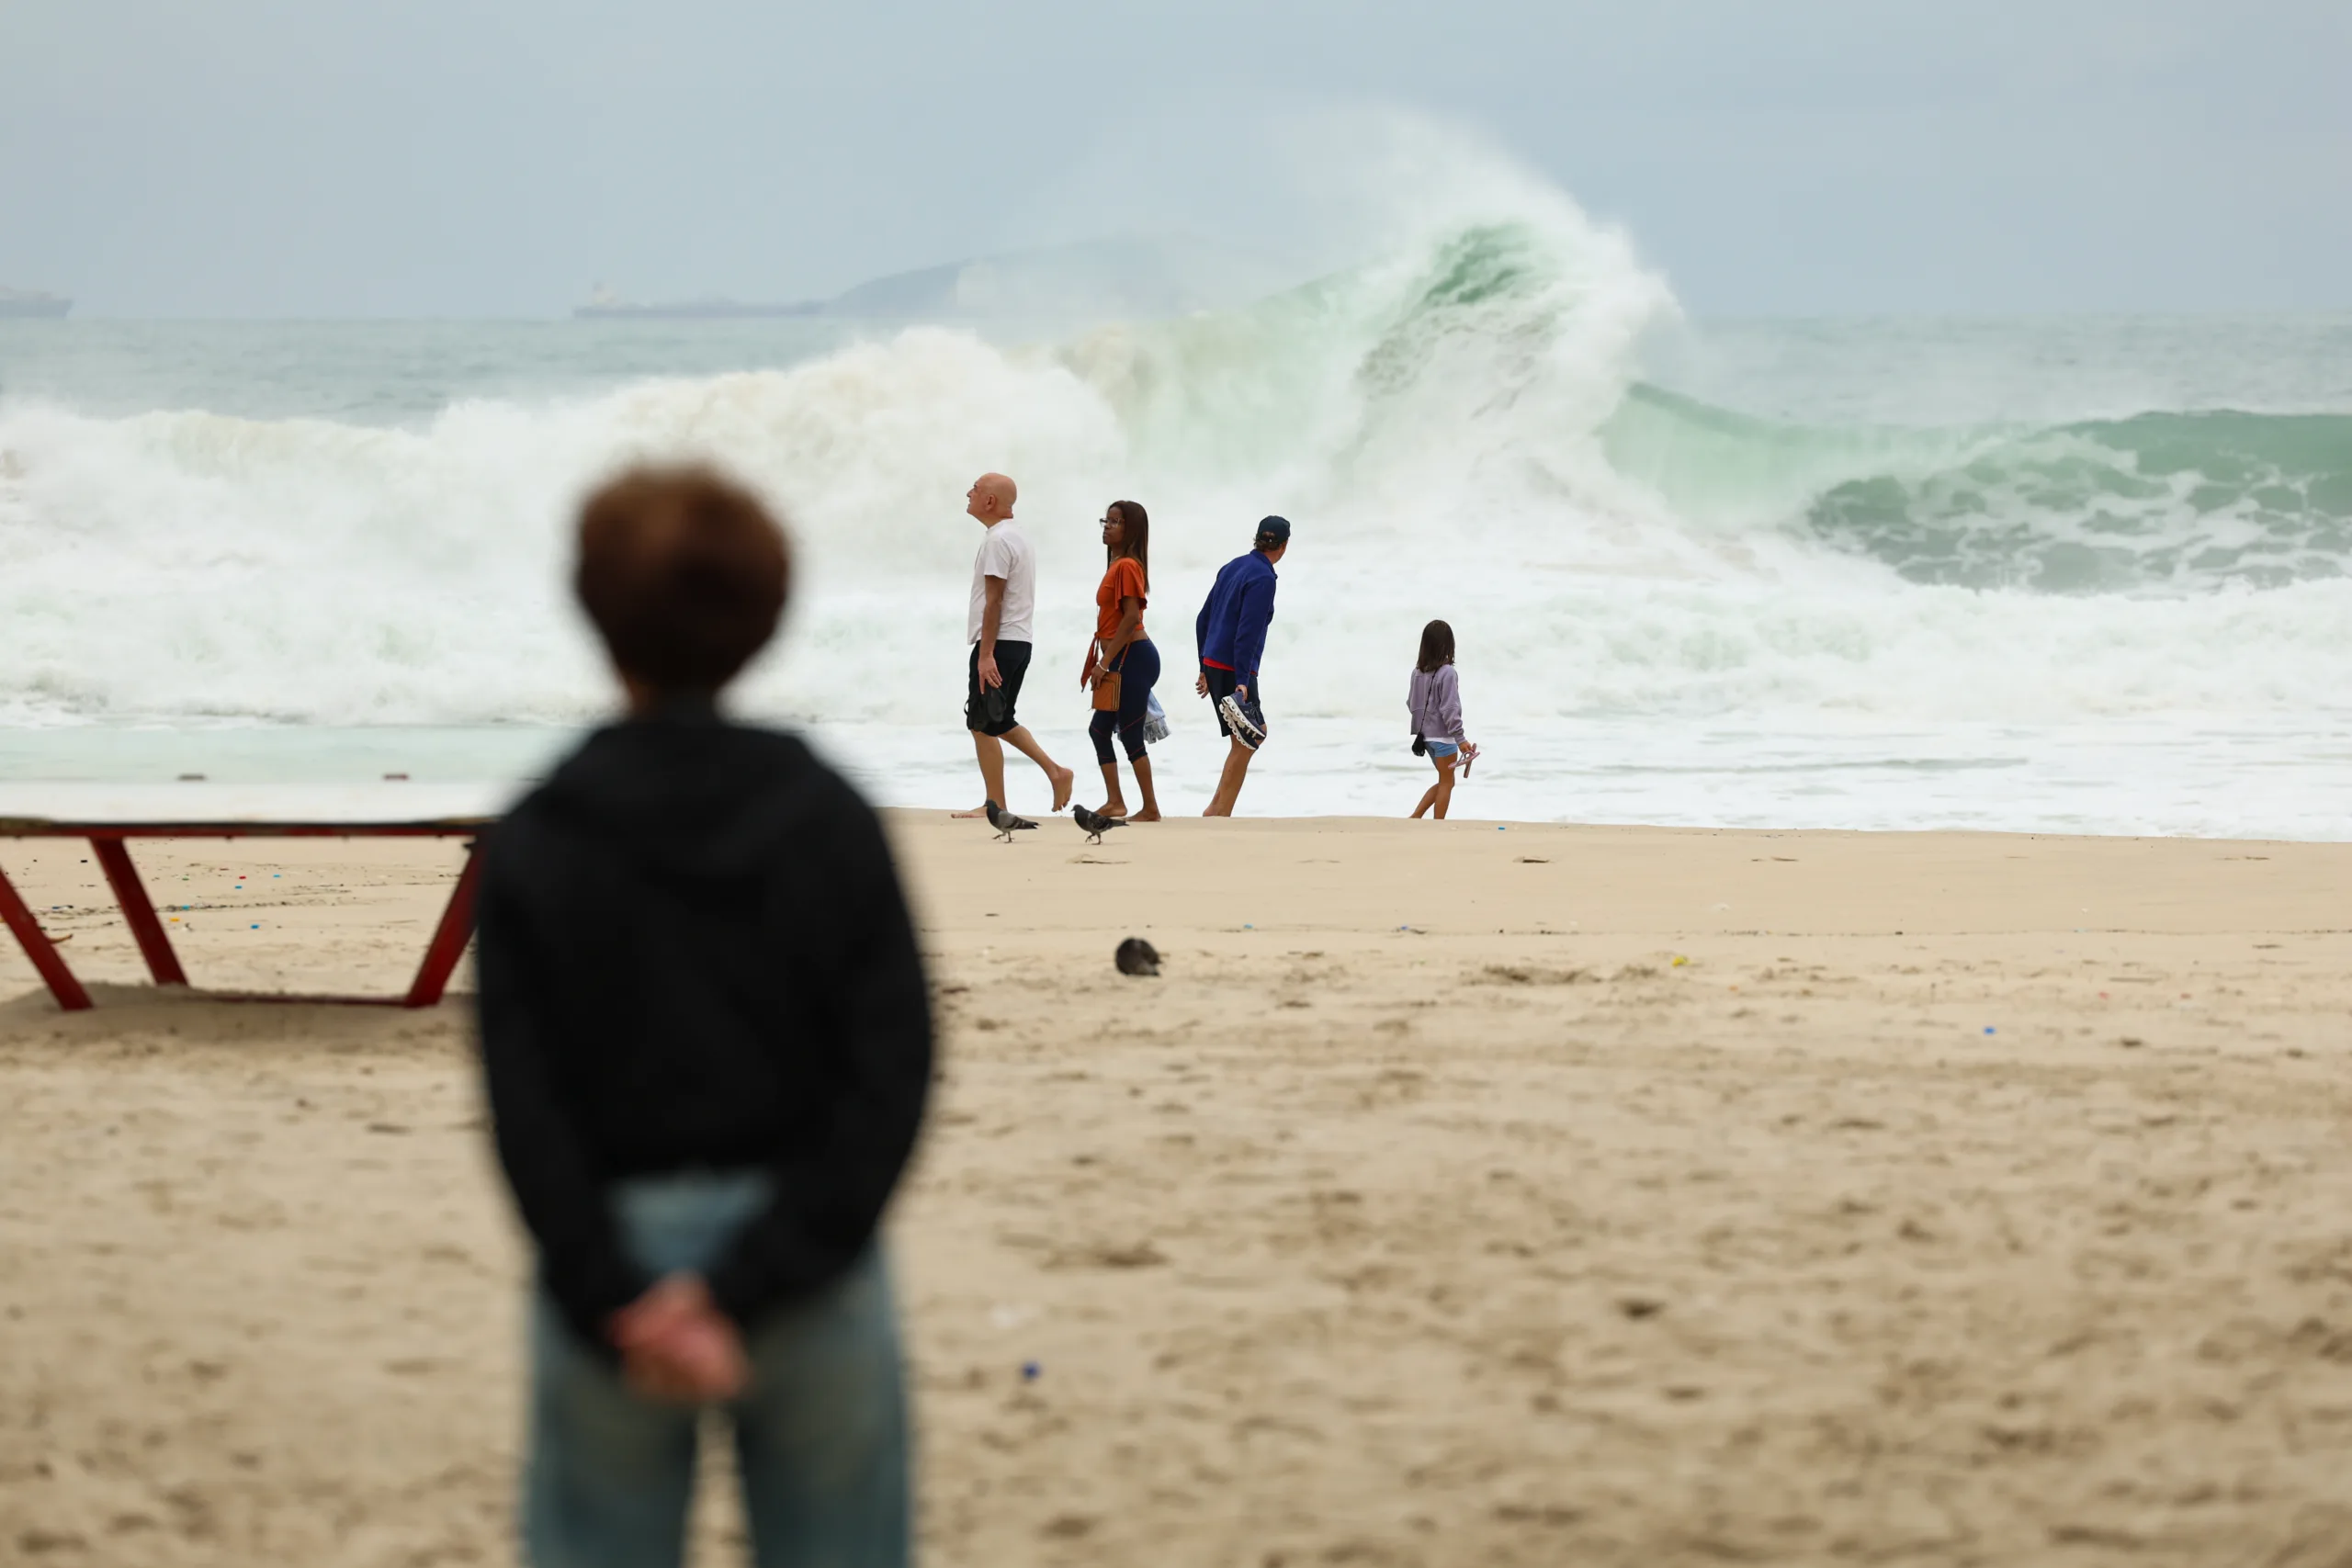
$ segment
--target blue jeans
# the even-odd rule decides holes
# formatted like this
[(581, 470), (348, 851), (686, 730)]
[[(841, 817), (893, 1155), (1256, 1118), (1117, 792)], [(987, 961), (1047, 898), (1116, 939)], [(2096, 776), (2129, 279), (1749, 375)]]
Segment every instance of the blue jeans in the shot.
[[(732, 1426), (756, 1568), (903, 1568), (910, 1557), (908, 1423), (892, 1292), (878, 1242), (842, 1279), (756, 1325), (746, 1338), (752, 1376), (744, 1394), (725, 1408)], [(532, 1308), (530, 1449), (524, 1481), (522, 1529), (527, 1561), (537, 1568), (677, 1568), (683, 1558), (701, 1412), (639, 1397), (603, 1358), (580, 1342), (542, 1289)], [(652, 1274), (709, 1268), (742, 1224), (763, 1210), (773, 1187), (764, 1173), (685, 1175), (625, 1181), (611, 1192), (625, 1247)]]

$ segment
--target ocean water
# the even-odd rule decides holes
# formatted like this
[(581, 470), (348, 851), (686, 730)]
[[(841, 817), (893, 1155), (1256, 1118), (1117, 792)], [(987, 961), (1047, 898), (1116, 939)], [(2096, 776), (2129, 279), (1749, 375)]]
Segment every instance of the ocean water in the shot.
[[(1457, 815), (1685, 824), (2352, 838), (2352, 319), (1740, 321), (1691, 321), (1624, 237), (1591, 224), (1559, 193), (1522, 189), (1488, 211), (1410, 232), (1361, 265), (1236, 310), (1161, 321), (968, 328), (867, 322), (0, 323), (0, 785), (81, 782), (473, 783), (494, 794), (538, 772), (611, 698), (562, 584), (570, 510), (595, 479), (634, 457), (708, 457), (756, 485), (790, 518), (801, 571), (786, 634), (741, 689), (745, 712), (802, 726), (880, 800), (967, 805), (978, 791), (961, 723), (965, 588), (978, 533), (960, 499), (979, 470), (1013, 472), (1042, 568), (1039, 650), (1023, 713), (1063, 761), (1091, 770), (1077, 675), (1101, 565), (1093, 522), (1112, 498), (1143, 501), (1154, 519), (1150, 627), (1170, 660), (1159, 778), (1171, 809), (1199, 809), (1223, 750), (1183, 676), (1200, 594), (1269, 511), (1296, 524), (1263, 676), (1277, 738), (1255, 766), (1244, 807), (1264, 812), (1407, 811), (1429, 773), (1408, 751), (1402, 696), (1421, 623), (1442, 615), (1456, 627), (1469, 732), (1485, 749)], [(1016, 760), (1015, 804), (1043, 807), (1042, 788)]]

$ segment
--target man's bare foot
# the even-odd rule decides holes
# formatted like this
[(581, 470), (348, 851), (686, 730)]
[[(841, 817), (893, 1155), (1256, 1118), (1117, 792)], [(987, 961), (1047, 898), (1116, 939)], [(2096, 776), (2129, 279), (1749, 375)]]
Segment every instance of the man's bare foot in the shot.
[(1161, 813), (1156, 808), (1148, 807), (1127, 818), (1133, 822), (1156, 822), (1161, 820)]
[(1074, 789), (1074, 772), (1068, 769), (1057, 769), (1048, 773), (1054, 792), (1053, 812), (1057, 814), (1065, 810), (1069, 805)]
[(1125, 819), (1129, 817), (1129, 809), (1122, 800), (1106, 801), (1098, 813), (1107, 818)]
[(987, 815), (984, 807), (957, 811), (951, 814), (951, 819), (984, 818)]

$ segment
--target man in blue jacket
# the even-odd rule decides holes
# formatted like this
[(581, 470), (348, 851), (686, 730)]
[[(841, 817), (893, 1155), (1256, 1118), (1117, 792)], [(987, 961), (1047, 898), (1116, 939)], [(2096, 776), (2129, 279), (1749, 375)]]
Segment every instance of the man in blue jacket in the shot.
[(1273, 608), (1278, 578), (1274, 568), (1286, 553), (1292, 525), (1281, 516), (1268, 516), (1259, 524), (1253, 549), (1223, 567), (1196, 620), (1196, 640), (1201, 669), (1195, 690), (1216, 703), (1220, 731), (1231, 739), (1218, 789), (1204, 816), (1231, 816), (1254, 750), (1267, 739), (1259, 668)]

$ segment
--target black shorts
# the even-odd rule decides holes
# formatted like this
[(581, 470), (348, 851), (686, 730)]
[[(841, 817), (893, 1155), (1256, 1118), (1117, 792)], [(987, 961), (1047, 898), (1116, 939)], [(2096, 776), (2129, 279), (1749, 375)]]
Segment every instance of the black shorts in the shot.
[(978, 644), (972, 644), (967, 663), (967, 699), (965, 713), (967, 729), (999, 738), (1019, 726), (1014, 708), (1031, 657), (1031, 643), (998, 640), (993, 651), (1002, 682), (983, 693), (978, 675)]
[[(1232, 731), (1222, 712), (1223, 700), (1234, 693), (1240, 681), (1238, 671), (1203, 665), (1202, 671), (1208, 682), (1208, 696), (1216, 714), (1220, 736), (1231, 737)], [(1261, 677), (1253, 676), (1249, 682), (1250, 703), (1261, 716), (1263, 711)]]

